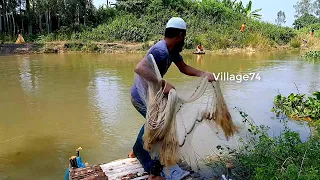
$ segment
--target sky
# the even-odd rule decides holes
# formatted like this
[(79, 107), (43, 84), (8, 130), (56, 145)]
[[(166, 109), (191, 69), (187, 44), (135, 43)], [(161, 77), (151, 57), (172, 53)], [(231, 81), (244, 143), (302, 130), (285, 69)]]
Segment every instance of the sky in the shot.
[[(295, 18), (294, 19), (295, 10), (293, 6), (297, 3), (298, 0), (252, 0), (253, 7), (254, 11), (256, 9), (262, 8), (262, 12), (261, 10), (260, 13), (262, 16), (262, 20), (267, 22), (274, 23), (275, 23), (275, 19), (277, 18), (277, 13), (281, 10), (285, 12), (286, 18), (286, 26), (290, 26), (291, 27), (293, 23)], [(246, 4), (250, 1), (248, 0), (242, 0), (243, 4)]]
[[(292, 6), (296, 4), (297, 0), (252, 0), (253, 4), (253, 10), (257, 9), (262, 8), (262, 11), (260, 13), (262, 16), (262, 21), (273, 23), (275, 23), (275, 19), (277, 18), (277, 13), (281, 10), (285, 12), (286, 18), (286, 26), (290, 26), (291, 27), (294, 21), (295, 8)], [(93, 0), (95, 6), (97, 7), (102, 4), (106, 3), (107, 0)], [(248, 0), (242, 0), (243, 4), (247, 5), (246, 4), (250, 1)], [(111, 2), (115, 2), (115, 0), (110, 0)]]

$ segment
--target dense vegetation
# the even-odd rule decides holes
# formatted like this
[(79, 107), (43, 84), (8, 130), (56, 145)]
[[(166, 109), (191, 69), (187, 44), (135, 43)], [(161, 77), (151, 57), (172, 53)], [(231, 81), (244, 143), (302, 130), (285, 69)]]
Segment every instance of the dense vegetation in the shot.
[[(42, 1), (18, 0), (10, 3), (9, 7), (5, 10), (13, 14), (12, 18), (6, 18), (5, 22), (13, 24), (10, 28), (0, 28), (1, 32), (6, 35), (7, 39), (2, 38), (2, 41), (14, 41), (16, 38), (17, 30), (21, 29), (26, 41), (39, 41), (43, 42), (61, 40), (82, 41), (98, 41), (111, 42), (118, 41), (145, 42), (151, 40), (157, 40), (163, 35), (164, 27), (169, 18), (173, 16), (180, 16), (186, 20), (188, 27), (188, 33), (186, 43), (186, 48), (192, 48), (201, 41), (206, 49), (214, 49), (238, 47), (269, 47), (288, 44), (296, 35), (296, 31), (290, 28), (283, 27), (272, 24), (259, 21), (261, 17), (259, 13), (260, 9), (256, 10), (252, 10), (252, 2), (246, 5), (232, 0), (204, 0), (200, 1), (184, 0), (142, 0), (138, 1), (128, 0), (118, 0), (114, 6), (103, 6), (97, 9), (92, 5), (92, 1), (78, 0), (64, 0)], [(241, 33), (239, 30), (243, 23), (247, 23), (245, 32)]]
[[(227, 1), (220, 2), (213, 0), (207, 0), (200, 2), (194, 2), (182, 0), (178, 1), (174, 1), (167, 3), (161, 0), (153, 0), (150, 4), (146, 4), (146, 10), (142, 9), (134, 10), (128, 10), (115, 18), (111, 23), (101, 25), (92, 30), (72, 35), (72, 39), (83, 40), (89, 39), (97, 41), (101, 40), (114, 41), (128, 41), (143, 42), (147, 40), (154, 40), (159, 38), (163, 33), (165, 24), (170, 17), (175, 16), (179, 16), (185, 19), (188, 25), (188, 34), (186, 44), (186, 48), (191, 48), (200, 42), (208, 49), (213, 49), (233, 47), (240, 47), (251, 46), (256, 47), (260, 45), (267, 46), (267, 45), (286, 44), (296, 35), (292, 29), (279, 27), (275, 25), (264, 23), (251, 19), (260, 16), (248, 12), (251, 8), (250, 6), (244, 7), (241, 3), (236, 5), (227, 5)], [(239, 31), (241, 24), (247, 22), (247, 28), (245, 34)], [(139, 14), (134, 13), (139, 12)]]
[[(248, 134), (246, 137), (240, 139), (243, 145), (239, 150), (236, 150), (227, 148), (227, 153), (220, 155), (220, 162), (208, 161), (208, 165), (213, 168), (229, 166), (231, 165), (232, 169), (227, 173), (223, 173), (228, 175), (233, 179), (256, 179), (260, 180), (269, 179), (279, 179), (283, 180), (288, 179), (320, 179), (320, 163), (319, 165), (320, 156), (318, 152), (320, 147), (319, 130), (319, 125), (316, 126), (310, 136), (305, 140), (302, 139), (299, 133), (292, 130), (287, 126), (287, 121), (283, 120), (283, 125), (281, 135), (273, 137), (268, 134), (269, 127), (263, 126), (258, 126), (254, 124), (254, 122), (246, 113), (239, 111), (245, 123), (249, 125)], [(222, 149), (222, 147), (218, 145), (217, 149), (226, 151), (226, 149)]]
[(313, 121), (319, 121), (320, 119), (320, 92), (317, 91), (313, 93), (313, 96), (306, 97), (306, 95), (304, 94), (296, 94), (292, 93), (287, 97), (284, 96), (280, 94), (275, 97), (274, 102), (274, 106), (271, 111), (275, 113), (278, 117), (281, 114), (288, 116), (293, 119)]
[[(305, 34), (309, 35), (312, 28), (319, 30), (320, 0), (297, 0), (294, 29), (282, 26), (285, 22), (286, 17), (285, 12), (279, 10), (276, 21), (277, 25), (260, 21), (261, 17), (259, 13), (261, 9), (252, 10), (252, 1), (245, 5), (241, 1), (227, 0), (203, 0), (201, 1), (187, 0), (117, 0), (115, 4), (108, 3), (98, 8), (94, 6), (92, 0), (2, 0), (0, 4), (0, 38), (2, 42), (15, 42), (19, 30), (27, 42), (37, 42), (64, 41), (75, 42), (69, 44), (79, 44), (81, 41), (83, 47), (92, 46), (87, 44), (95, 41), (102, 42), (113, 42), (117, 41), (134, 42), (146, 42), (156, 40), (162, 37), (165, 25), (169, 18), (175, 16), (180, 16), (186, 20), (188, 27), (187, 39), (185, 48), (194, 48), (200, 41), (206, 49), (241, 48), (246, 47), (261, 48), (265, 49), (283, 45), (290, 45), (295, 48), (299, 48), (304, 39), (308, 39)], [(246, 23), (246, 28), (244, 33), (240, 32), (240, 28), (243, 23)], [(315, 36), (319, 36), (316, 31)]]
[(320, 51), (310, 51), (306, 53), (302, 56), (302, 59), (310, 61), (319, 62), (320, 62)]

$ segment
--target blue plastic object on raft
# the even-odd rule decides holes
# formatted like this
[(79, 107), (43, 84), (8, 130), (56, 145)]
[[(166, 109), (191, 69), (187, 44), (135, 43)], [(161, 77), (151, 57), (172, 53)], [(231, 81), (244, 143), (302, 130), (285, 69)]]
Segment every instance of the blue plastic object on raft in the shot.
[[(85, 164), (82, 162), (82, 159), (79, 155), (77, 158), (76, 156), (77, 166), (78, 164), (77, 168), (86, 168)], [(65, 175), (65, 176), (64, 180), (69, 180), (69, 178), (70, 168), (67, 168)]]

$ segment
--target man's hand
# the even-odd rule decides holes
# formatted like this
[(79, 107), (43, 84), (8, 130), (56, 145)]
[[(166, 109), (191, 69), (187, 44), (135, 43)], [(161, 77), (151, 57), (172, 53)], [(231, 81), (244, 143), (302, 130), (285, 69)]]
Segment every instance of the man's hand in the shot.
[(204, 74), (203, 75), (208, 77), (208, 81), (211, 82), (216, 81), (215, 77), (214, 77), (213, 73), (209, 72), (204, 72)]
[(167, 83), (165, 86), (166, 81), (163, 80), (162, 83), (162, 88), (166, 88), (164, 90), (164, 94), (167, 95), (168, 95), (171, 89), (175, 89), (175, 87), (171, 84), (168, 82)]

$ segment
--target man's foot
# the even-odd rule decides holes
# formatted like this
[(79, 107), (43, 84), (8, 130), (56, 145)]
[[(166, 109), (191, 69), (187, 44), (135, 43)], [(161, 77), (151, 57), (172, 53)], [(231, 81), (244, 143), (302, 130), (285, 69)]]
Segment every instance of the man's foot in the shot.
[(182, 169), (177, 165), (175, 165), (170, 168), (168, 172), (167, 173), (167, 169), (165, 166), (163, 169), (161, 175), (166, 178), (164, 179), (173, 180), (180, 180), (188, 176), (189, 174), (190, 176), (190, 172), (186, 171)]
[(133, 151), (132, 149), (128, 156), (128, 158), (135, 158), (135, 156)]

